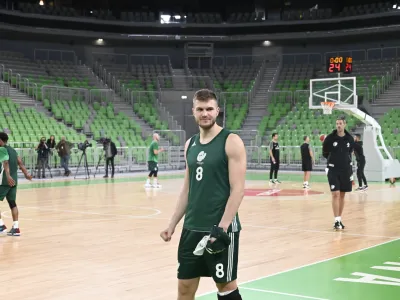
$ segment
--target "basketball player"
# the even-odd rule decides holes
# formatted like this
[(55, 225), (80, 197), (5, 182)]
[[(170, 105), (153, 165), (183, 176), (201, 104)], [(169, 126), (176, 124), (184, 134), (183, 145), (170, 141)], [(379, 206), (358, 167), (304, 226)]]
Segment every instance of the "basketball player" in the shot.
[(354, 139), (345, 128), (346, 126), (346, 122), (345, 117), (341, 116), (336, 119), (336, 130), (334, 130), (328, 135), (326, 137), (323, 143), (323, 155), (327, 160), (327, 168), (326, 170), (329, 184), (332, 194), (332, 206), (335, 219), (334, 229), (338, 230), (346, 228), (345, 227), (342, 222), (341, 216), (343, 215), (345, 192), (352, 192), (352, 160), (351, 155), (354, 148)]
[(195, 93), (193, 103), (193, 114), (201, 132), (195, 135), (185, 143), (185, 157), (187, 165), (183, 187), (174, 213), (167, 228), (160, 234), (164, 241), (170, 241), (175, 229), (181, 218), (185, 215), (178, 251), (178, 300), (193, 300), (195, 296), (201, 277), (212, 277), (217, 287), (219, 300), (242, 300), (237, 284), (237, 275), (240, 226), (238, 211), (244, 195), (244, 191), (246, 168), (246, 153), (244, 145), (240, 137), (217, 125), (216, 120), (219, 113), (218, 101), (214, 92), (203, 88)]
[(272, 140), (270, 143), (269, 148), (270, 162), (271, 166), (270, 173), (270, 182), (273, 183), (281, 183), (277, 178), (279, 167), (280, 159), (280, 155), (278, 139), (278, 134), (273, 132), (272, 136)]
[(304, 173), (304, 177), (303, 188), (306, 189), (310, 189), (309, 182), (313, 164), (314, 164), (314, 160), (313, 153), (310, 147), (309, 142), (310, 140), (308, 136), (304, 136), (303, 141), (304, 139), (304, 143), (303, 143), (300, 148), (301, 152), (302, 164), (302, 170)]
[(366, 161), (363, 150), (363, 143), (361, 140), (361, 135), (359, 134), (355, 134), (355, 139), (354, 137), (355, 142), (354, 149), (354, 153), (356, 157), (357, 165), (357, 176), (359, 183), (359, 187), (355, 190), (359, 191), (363, 191), (368, 189), (368, 186), (366, 178), (364, 174), (364, 170), (366, 162)]
[[(0, 132), (0, 144), (2, 155), (0, 155), (2, 162), (3, 166), (2, 171), (2, 181), (0, 187), (0, 201), (3, 201), (5, 197), (8, 203), (11, 210), (13, 221), (13, 225), (12, 229), (8, 233), (8, 235), (13, 236), (20, 236), (20, 232), (18, 218), (18, 209), (16, 203), (17, 186), (18, 176), (17, 172), (19, 167), (22, 171), (26, 179), (31, 180), (32, 176), (28, 172), (25, 167), (21, 159), (13, 148), (7, 145), (8, 136), (5, 132)], [(0, 213), (0, 233), (5, 232), (7, 228), (1, 218), (1, 211)]]
[[(153, 136), (153, 140), (150, 145), (148, 151), (148, 169), (150, 172), (148, 176), (148, 178), (146, 182), (145, 187), (148, 188), (153, 187), (158, 188), (162, 187), (158, 184), (158, 154), (164, 151), (164, 149), (159, 149), (159, 142), (160, 138), (158, 134), (154, 132)], [(151, 184), (151, 178), (154, 176), (153, 184)]]

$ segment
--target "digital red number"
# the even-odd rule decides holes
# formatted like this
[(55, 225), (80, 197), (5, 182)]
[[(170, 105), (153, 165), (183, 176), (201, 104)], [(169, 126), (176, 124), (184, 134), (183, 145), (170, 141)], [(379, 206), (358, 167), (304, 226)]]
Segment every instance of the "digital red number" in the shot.
[(341, 70), (341, 64), (335, 64), (335, 67), (339, 73)]
[(329, 67), (329, 69), (328, 69), (331, 74), (333, 72), (334, 64), (330, 64)]
[(346, 65), (346, 70), (344, 71), (348, 72), (351, 72), (352, 70), (352, 64), (348, 63)]

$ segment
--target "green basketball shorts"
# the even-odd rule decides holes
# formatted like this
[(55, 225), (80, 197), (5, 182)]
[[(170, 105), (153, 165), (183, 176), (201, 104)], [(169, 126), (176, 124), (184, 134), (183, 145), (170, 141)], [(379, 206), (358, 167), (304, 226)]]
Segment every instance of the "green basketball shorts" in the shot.
[(148, 161), (148, 171), (158, 171), (158, 163), (153, 161)]
[(191, 279), (199, 277), (212, 277), (216, 283), (225, 283), (233, 281), (237, 279), (238, 252), (239, 252), (239, 236), (240, 232), (228, 233), (231, 240), (230, 246), (224, 251), (218, 254), (211, 255), (205, 250), (202, 256), (197, 256), (192, 253), (196, 248), (197, 245), (201, 240), (205, 236), (210, 234), (206, 232), (199, 232), (183, 229), (180, 240), (178, 250), (178, 279)]
[(5, 197), (6, 198), (8, 202), (14, 202), (16, 201), (17, 187), (15, 186), (13, 187), (2, 185), (0, 187), (0, 201), (3, 201)]

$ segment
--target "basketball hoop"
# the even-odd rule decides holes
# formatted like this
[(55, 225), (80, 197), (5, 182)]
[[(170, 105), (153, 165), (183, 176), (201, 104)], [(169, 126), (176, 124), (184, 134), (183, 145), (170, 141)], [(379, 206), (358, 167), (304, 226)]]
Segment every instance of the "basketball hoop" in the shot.
[(321, 105), (323, 110), (323, 114), (332, 114), (332, 111), (335, 105), (335, 102), (321, 102)]

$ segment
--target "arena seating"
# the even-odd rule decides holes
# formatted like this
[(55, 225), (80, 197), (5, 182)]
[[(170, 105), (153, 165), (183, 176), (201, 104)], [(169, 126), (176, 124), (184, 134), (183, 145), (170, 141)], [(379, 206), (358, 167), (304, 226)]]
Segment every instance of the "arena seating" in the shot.
[(250, 65), (239, 65), (223, 67), (221, 66), (216, 66), (212, 68), (204, 68), (200, 69), (196, 68), (190, 68), (190, 72), (191, 72), (193, 76), (209, 76), (213, 81), (215, 89), (225, 92), (238, 92), (249, 91), (252, 87), (254, 83), (254, 79), (261, 66), (262, 61), (257, 61)]
[(393, 108), (387, 112), (380, 120), (378, 120), (382, 128), (382, 134), (385, 141), (386, 146), (393, 148), (393, 153), (391, 154), (400, 159), (400, 109), (395, 109)]
[[(11, 85), (18, 88), (20, 91), (25, 92), (31, 97), (35, 96), (37, 100), (42, 101), (43, 99), (41, 89), (44, 85), (60, 86), (91, 89), (91, 88), (95, 88), (95, 83), (90, 81), (88, 77), (78, 69), (78, 67), (71, 62), (59, 61), (43, 61), (39, 60), (33, 61), (24, 57), (23, 53), (2, 51), (0, 54), (0, 64), (5, 65), (4, 81), (9, 81), (9, 77), (11, 77)], [(27, 82), (23, 79), (29, 79), (29, 86), (25, 86)], [(9, 69), (13, 72), (10, 74)], [(20, 78), (16, 76), (19, 74)]]
[(388, 2), (381, 2), (368, 4), (353, 6), (347, 6), (339, 13), (339, 17), (344, 17), (362, 15), (367, 14), (380, 13), (389, 11), (393, 10), (393, 5), (391, 2), (387, 1)]
[[(221, 67), (223, 66), (215, 66), (212, 68), (194, 68), (189, 71), (195, 76), (209, 76), (213, 82), (214, 88), (219, 94), (221, 106), (223, 106), (226, 102), (226, 122), (225, 126), (233, 130), (239, 130), (247, 115), (249, 103), (249, 97), (248, 93), (253, 87), (256, 76), (262, 65), (262, 61), (256, 60), (249, 64)], [(203, 88), (208, 86), (199, 85)]]
[[(172, 76), (168, 65), (164, 64), (144, 64), (140, 65), (132, 65), (130, 73), (122, 69), (127, 67), (121, 67), (120, 71), (114, 71), (110, 73), (122, 84), (125, 85), (125, 88), (129, 88), (131, 91), (140, 90), (140, 91), (144, 90), (153, 91), (157, 90), (158, 84), (158, 76)], [(172, 77), (166, 77), (162, 77), (160, 84), (166, 87), (172, 87)], [(117, 65), (114, 65), (114, 69), (118, 67)]]
[(309, 89), (309, 83), (311, 78), (314, 78), (316, 69), (316, 66), (312, 64), (284, 64), (281, 71), (276, 86), (276, 90), (287, 91), (305, 90)]
[[(43, 5), (19, 2), (16, 7), (23, 13), (70, 17), (80, 17), (84, 16), (85, 18), (103, 20), (119, 20), (127, 22), (159, 22), (158, 12), (140, 11), (133, 12), (128, 11), (93, 10), (88, 12), (83, 10), (65, 7), (55, 7), (48, 5)], [(386, 12), (398, 8), (393, 6), (392, 2), (382, 2), (352, 6), (346, 6), (339, 13), (332, 10), (332, 8), (316, 8), (312, 9), (304, 6), (300, 9), (297, 4), (296, 7), (285, 9), (281, 18), (285, 21), (300, 20), (311, 20), (326, 19), (334, 17), (344, 17)], [(257, 13), (253, 11), (244, 12), (240, 11), (231, 13), (225, 18), (218, 13), (208, 12), (200, 12), (196, 13), (186, 12), (186, 23), (206, 24), (235, 23), (268, 22), (268, 19), (263, 19), (263, 13)]]
[(42, 136), (49, 138), (52, 135), (56, 135), (58, 139), (62, 136), (64, 136), (70, 141), (75, 143), (76, 142), (83, 141), (86, 137), (83, 135), (68, 127), (64, 124), (59, 122), (43, 113), (40, 113), (34, 109), (28, 108), (23, 109), (9, 98), (0, 98), (0, 107), (1, 113), (6, 116), (0, 119), (1, 129), (9, 133), (10, 137), (10, 142), (14, 144), (15, 147), (31, 147), (32, 145), (36, 146)]

